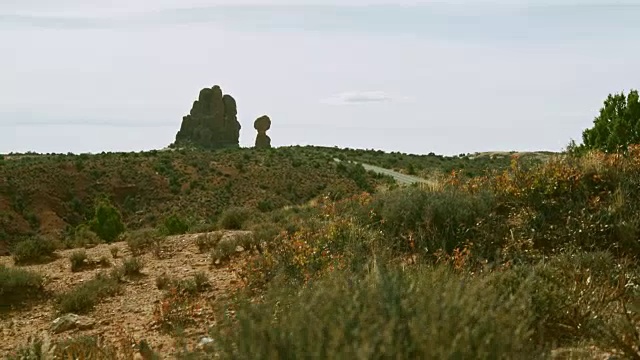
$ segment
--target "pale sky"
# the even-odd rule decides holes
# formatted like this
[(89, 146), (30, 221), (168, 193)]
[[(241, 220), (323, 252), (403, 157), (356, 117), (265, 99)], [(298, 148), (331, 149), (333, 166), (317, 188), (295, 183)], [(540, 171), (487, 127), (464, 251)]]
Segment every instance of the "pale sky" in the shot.
[(583, 129), (590, 126), (607, 94), (640, 87), (640, 4), (605, 1), (407, 1), (390, 5), (374, 0), (298, 1), (125, 0), (1, 0), (0, 11), (0, 152), (72, 152), (133, 151), (163, 148), (173, 141), (183, 116), (188, 113), (201, 88), (218, 84), (238, 102), (242, 146), (252, 146), (255, 139), (254, 120), (265, 113), (273, 119), (269, 134), (275, 146), (307, 144), (421, 153), (453, 154), (497, 150), (561, 150), (573, 138), (578, 140)]

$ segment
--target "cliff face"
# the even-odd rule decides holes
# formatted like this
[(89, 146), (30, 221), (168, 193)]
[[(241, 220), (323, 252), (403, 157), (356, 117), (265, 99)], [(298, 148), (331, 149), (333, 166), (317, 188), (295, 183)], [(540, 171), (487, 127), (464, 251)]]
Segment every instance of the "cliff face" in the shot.
[(180, 129), (176, 135), (175, 146), (193, 146), (205, 149), (214, 149), (239, 146), (239, 134), (241, 126), (237, 119), (237, 108), (235, 99), (231, 96), (223, 93), (220, 86), (216, 85), (211, 88), (205, 88), (200, 91), (198, 100), (194, 101), (192, 108), (189, 115), (184, 116)]

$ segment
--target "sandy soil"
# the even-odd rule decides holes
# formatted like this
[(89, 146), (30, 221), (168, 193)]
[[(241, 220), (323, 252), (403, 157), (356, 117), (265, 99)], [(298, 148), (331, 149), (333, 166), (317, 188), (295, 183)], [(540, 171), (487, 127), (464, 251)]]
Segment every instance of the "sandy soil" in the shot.
[[(212, 267), (208, 253), (200, 254), (194, 240), (198, 234), (190, 234), (167, 238), (163, 245), (160, 259), (151, 253), (140, 256), (145, 265), (142, 271), (143, 276), (129, 280), (124, 285), (122, 294), (105, 300), (86, 316), (96, 324), (89, 330), (72, 330), (59, 334), (52, 334), (50, 330), (51, 323), (56, 317), (53, 297), (27, 308), (0, 315), (0, 357), (4, 358), (19, 346), (25, 344), (30, 336), (34, 336), (46, 331), (53, 339), (85, 335), (102, 335), (107, 341), (117, 343), (122, 337), (123, 332), (137, 341), (145, 339), (154, 350), (164, 355), (170, 354), (175, 348), (175, 339), (158, 329), (154, 322), (154, 308), (163, 296), (163, 292), (156, 287), (156, 277), (163, 274), (179, 279), (188, 278), (200, 271), (206, 274), (212, 286), (202, 294), (201, 299), (208, 304), (197, 314), (198, 326), (184, 330), (190, 349), (207, 333), (207, 328), (214, 325), (216, 321), (212, 307), (224, 300), (243, 284), (238, 274), (239, 266), (246, 254), (241, 255), (229, 264), (222, 267)], [(58, 251), (59, 259), (46, 264), (24, 266), (20, 268), (36, 271), (44, 275), (48, 279), (46, 289), (53, 294), (58, 294), (94, 277), (97, 272), (106, 270), (99, 268), (72, 273), (68, 257), (74, 250)], [(126, 244), (121, 242), (109, 245), (101, 245), (86, 250), (89, 259), (97, 260), (104, 256), (110, 260), (113, 267), (121, 264), (123, 259), (131, 255)], [(5, 256), (0, 258), (0, 263), (10, 267), (14, 266), (12, 258)], [(120, 249), (117, 259), (112, 258), (109, 248), (115, 245)], [(228, 232), (224, 236), (234, 236), (238, 233)]]

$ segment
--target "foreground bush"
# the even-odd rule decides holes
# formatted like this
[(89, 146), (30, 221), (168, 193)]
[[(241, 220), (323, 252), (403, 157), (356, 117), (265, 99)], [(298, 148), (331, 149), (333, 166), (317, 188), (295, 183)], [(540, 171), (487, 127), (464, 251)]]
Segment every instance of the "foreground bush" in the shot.
[(568, 251), (562, 254), (536, 264), (515, 267), (494, 278), (491, 282), (495, 288), (511, 294), (518, 292), (526, 294), (530, 301), (529, 308), (536, 326), (533, 339), (546, 346), (571, 346), (578, 343), (591, 342), (606, 348), (614, 348), (632, 358), (639, 357), (640, 341), (634, 329), (640, 325), (640, 313), (637, 304), (640, 299), (637, 285), (640, 275), (637, 268), (627, 261), (614, 258), (610, 253), (604, 252), (585, 253)]
[(38, 297), (44, 293), (44, 280), (42, 276), (36, 273), (22, 269), (10, 268), (0, 265), (0, 311), (5, 307), (16, 306), (21, 304), (26, 300)]
[(246, 305), (239, 310), (237, 323), (229, 325), (226, 330), (216, 334), (224, 358), (244, 359), (305, 358), (366, 359), (491, 359), (538, 358), (542, 355), (530, 340), (533, 330), (533, 319), (526, 296), (503, 296), (485, 280), (470, 278), (441, 269), (426, 269), (412, 273), (375, 270), (366, 277), (359, 280), (346, 274), (333, 274), (300, 291), (293, 289), (288, 293), (277, 291), (261, 305)]

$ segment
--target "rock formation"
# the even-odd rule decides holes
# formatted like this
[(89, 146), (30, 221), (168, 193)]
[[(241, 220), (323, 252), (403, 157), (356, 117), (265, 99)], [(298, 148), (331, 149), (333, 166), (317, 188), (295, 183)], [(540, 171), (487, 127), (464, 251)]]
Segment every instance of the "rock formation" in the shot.
[(254, 123), (254, 127), (258, 132), (255, 143), (255, 148), (271, 148), (271, 138), (265, 133), (270, 129), (271, 123), (271, 119), (265, 115), (258, 118)]
[(194, 101), (192, 108), (189, 115), (184, 116), (180, 129), (176, 135), (176, 139), (173, 146), (193, 146), (208, 149), (214, 149), (239, 146), (239, 134), (241, 126), (237, 119), (237, 109), (235, 100), (228, 94), (223, 95), (221, 88), (217, 84), (211, 88), (205, 88), (200, 91), (198, 100)]

